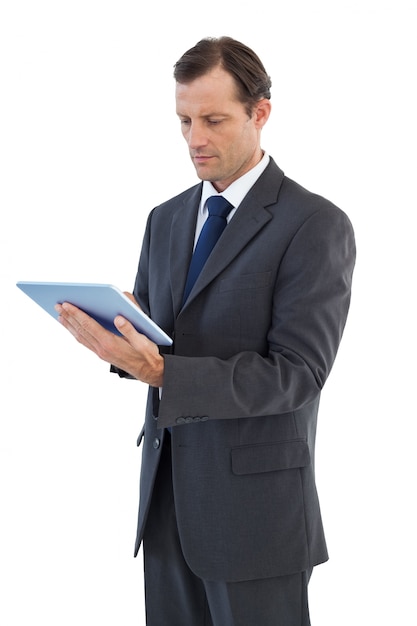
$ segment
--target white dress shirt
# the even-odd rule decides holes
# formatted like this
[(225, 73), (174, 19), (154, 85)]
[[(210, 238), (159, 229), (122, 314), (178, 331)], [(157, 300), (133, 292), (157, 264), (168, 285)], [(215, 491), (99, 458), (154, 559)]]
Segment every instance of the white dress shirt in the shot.
[(203, 186), (201, 199), (197, 219), (194, 246), (195, 246), (203, 226), (208, 216), (208, 210), (206, 204), (207, 199), (212, 196), (219, 195), (223, 196), (232, 204), (234, 208), (229, 214), (227, 220), (228, 224), (236, 212), (243, 199), (265, 169), (269, 163), (270, 157), (265, 152), (263, 157), (258, 164), (230, 185), (220, 194), (209, 181), (203, 181)]

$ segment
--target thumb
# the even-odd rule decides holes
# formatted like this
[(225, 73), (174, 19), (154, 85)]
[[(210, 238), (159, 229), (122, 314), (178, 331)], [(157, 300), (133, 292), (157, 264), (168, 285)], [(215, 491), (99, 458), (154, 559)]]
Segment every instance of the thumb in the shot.
[(116, 328), (126, 340), (134, 349), (141, 350), (143, 349), (144, 341), (147, 343), (150, 342), (146, 335), (137, 330), (134, 325), (121, 315), (117, 315), (114, 320), (114, 324)]
[(114, 324), (116, 328), (121, 334), (127, 338), (133, 334), (137, 332), (133, 325), (125, 318), (121, 315), (117, 315), (114, 320)]

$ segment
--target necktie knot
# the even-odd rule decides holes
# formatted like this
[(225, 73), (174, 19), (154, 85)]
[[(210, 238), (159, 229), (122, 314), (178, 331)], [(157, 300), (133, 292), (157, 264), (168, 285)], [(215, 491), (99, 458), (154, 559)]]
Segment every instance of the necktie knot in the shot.
[(207, 205), (209, 216), (216, 216), (224, 218), (229, 214), (233, 207), (223, 196), (210, 196), (207, 201)]

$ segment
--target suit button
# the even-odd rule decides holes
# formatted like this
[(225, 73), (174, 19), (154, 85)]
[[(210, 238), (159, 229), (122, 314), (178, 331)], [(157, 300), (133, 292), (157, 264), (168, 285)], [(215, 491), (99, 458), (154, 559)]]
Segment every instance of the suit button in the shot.
[(206, 415), (200, 417), (200, 421), (207, 421), (209, 419), (208, 416), (204, 416)]
[(185, 423), (191, 423), (193, 422), (193, 418), (191, 416), (187, 416), (185, 419)]
[(155, 438), (153, 441), (153, 447), (156, 451), (160, 446), (160, 440), (159, 438)]
[(176, 419), (176, 423), (178, 424), (182, 424), (186, 423), (186, 421), (184, 417), (179, 417)]

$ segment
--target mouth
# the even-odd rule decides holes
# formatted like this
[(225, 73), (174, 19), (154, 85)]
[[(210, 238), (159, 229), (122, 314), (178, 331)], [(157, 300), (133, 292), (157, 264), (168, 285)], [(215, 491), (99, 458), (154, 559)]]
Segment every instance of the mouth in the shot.
[(202, 164), (206, 163), (214, 157), (212, 157), (207, 155), (203, 155), (197, 154), (198, 155), (193, 155), (192, 158), (193, 161), (198, 164)]

